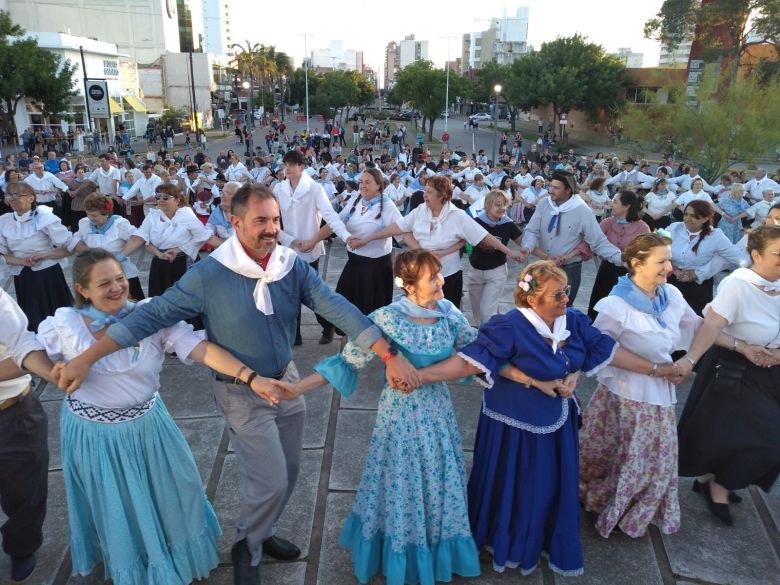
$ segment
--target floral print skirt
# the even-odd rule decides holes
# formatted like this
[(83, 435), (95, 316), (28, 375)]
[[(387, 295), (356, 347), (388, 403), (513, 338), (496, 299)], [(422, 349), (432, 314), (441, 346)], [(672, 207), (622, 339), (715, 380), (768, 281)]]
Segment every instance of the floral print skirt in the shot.
[(680, 528), (680, 509), (678, 495), (678, 446), (674, 406), (664, 407), (622, 398), (600, 385), (594, 394), (584, 414), (580, 440), (580, 499), (587, 510), (598, 514), (596, 529), (606, 539), (616, 527), (627, 535), (636, 538), (644, 535), (649, 524), (655, 524), (665, 534), (675, 533)]

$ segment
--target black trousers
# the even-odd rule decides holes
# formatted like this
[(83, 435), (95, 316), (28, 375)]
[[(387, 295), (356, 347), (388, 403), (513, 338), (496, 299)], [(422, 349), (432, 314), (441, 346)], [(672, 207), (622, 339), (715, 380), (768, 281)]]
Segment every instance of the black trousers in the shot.
[(582, 265), (582, 261), (560, 266), (566, 272), (568, 279), (568, 283), (571, 287), (571, 294), (567, 306), (572, 308), (581, 283)]
[[(317, 321), (321, 326), (323, 330), (323, 333), (329, 332), (334, 333), (334, 325), (319, 315), (315, 313)], [(297, 323), (296, 336), (299, 337), (301, 336), (301, 318), (302, 310), (300, 306), (299, 309), (297, 319)], [(319, 257), (316, 261), (309, 263), (309, 267), (310, 266), (318, 273), (319, 261)]]
[(22, 557), (32, 554), (41, 546), (43, 538), (42, 529), (46, 513), (46, 508), (49, 453), (47, 445), (48, 428), (46, 415), (38, 399), (31, 393), (15, 404), (0, 413), (0, 506), (9, 519), (0, 527), (3, 543), (3, 549), (9, 556)]

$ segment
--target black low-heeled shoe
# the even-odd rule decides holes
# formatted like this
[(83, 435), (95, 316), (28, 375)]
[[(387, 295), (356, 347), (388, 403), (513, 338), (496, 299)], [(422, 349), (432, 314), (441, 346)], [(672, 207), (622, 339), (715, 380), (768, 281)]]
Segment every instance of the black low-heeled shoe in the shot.
[[(692, 490), (696, 493), (700, 494), (704, 494), (703, 486), (708, 482), (703, 483), (695, 479), (692, 486)], [(742, 497), (733, 491), (729, 491), (728, 497), (729, 503), (740, 503), (744, 500)]]
[(728, 504), (714, 502), (711, 495), (710, 483), (708, 482), (702, 485), (703, 492), (708, 509), (712, 514), (727, 526), (733, 526), (733, 518)]

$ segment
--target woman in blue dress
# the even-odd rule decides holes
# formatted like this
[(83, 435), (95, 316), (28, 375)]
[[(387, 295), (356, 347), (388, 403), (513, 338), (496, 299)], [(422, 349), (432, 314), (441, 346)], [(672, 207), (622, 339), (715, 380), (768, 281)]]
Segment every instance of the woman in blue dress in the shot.
[(717, 225), (732, 243), (736, 243), (742, 238), (743, 230), (742, 219), (747, 217), (746, 211), (750, 205), (743, 197), (744, 193), (744, 185), (741, 183), (735, 183), (728, 194), (722, 193), (718, 200), (715, 210), (722, 216)]
[[(341, 535), (340, 544), (351, 549), (355, 573), (360, 582), (366, 583), (381, 570), (390, 585), (416, 584), (431, 585), (436, 581), (451, 581), (453, 574), (469, 577), (480, 575), (478, 552), (471, 534), (466, 501), (466, 475), (460, 434), (447, 386), (440, 382), (422, 386), (410, 393), (402, 393), (385, 385), (380, 398), (377, 416), (354, 506)], [(396, 284), (402, 287), (407, 296), (370, 314), (370, 318), (409, 361), (418, 368), (446, 359), (456, 350), (474, 340), (476, 334), (460, 311), (443, 297), (440, 263), (432, 253), (420, 249), (403, 252), (395, 261)], [(350, 341), (341, 353), (315, 365), (316, 373), (297, 383), (288, 385), (289, 393), (296, 395), (328, 383), (346, 397), (351, 395), (357, 383), (357, 370), (371, 361), (372, 355)]]
[[(607, 364), (647, 374), (656, 372), (657, 366), (618, 347), (615, 341), (592, 326), (589, 317), (567, 306), (569, 289), (566, 274), (550, 260), (529, 264), (520, 274), (515, 296), (516, 309), (492, 318), (480, 328), (477, 339), (459, 351), (458, 355), (419, 372), (423, 383), (478, 374), (486, 388), (475, 444), (473, 466), (468, 486), (469, 516), (476, 545), (492, 553), (495, 571), (519, 567), (524, 576), (535, 570), (544, 551), (548, 556), (551, 570), (570, 577), (583, 573), (583, 553), (580, 538), (580, 512), (578, 490), (578, 405), (572, 394), (581, 371), (591, 376)], [(504, 369), (509, 362), (511, 371)]]

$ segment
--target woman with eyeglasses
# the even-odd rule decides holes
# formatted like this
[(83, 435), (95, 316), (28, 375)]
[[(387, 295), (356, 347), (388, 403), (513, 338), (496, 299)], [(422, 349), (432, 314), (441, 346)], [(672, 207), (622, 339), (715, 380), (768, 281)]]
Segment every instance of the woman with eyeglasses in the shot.
[[(525, 267), (518, 276), (514, 309), (495, 316), (481, 326), (476, 340), (463, 348), (454, 357), (419, 371), (424, 384), (476, 374), (486, 388), (475, 441), (473, 465), (468, 486), (469, 517), (476, 545), (491, 552), (496, 571), (518, 566), (523, 574), (533, 573), (545, 551), (551, 570), (569, 577), (583, 573), (583, 552), (580, 537), (578, 406), (572, 395), (580, 374), (593, 375), (607, 364), (646, 374), (654, 369), (652, 363), (623, 349), (609, 336), (594, 328), (586, 315), (567, 306), (570, 290), (566, 273), (551, 261), (537, 261)], [(659, 375), (667, 374), (672, 365), (658, 367)], [(508, 365), (515, 367), (510, 371), (503, 369)]]
[(113, 200), (99, 193), (93, 193), (84, 200), (83, 205), (87, 217), (80, 220), (70, 245), (71, 250), (75, 249), (77, 253), (84, 252), (91, 248), (101, 248), (115, 255), (121, 264), (127, 280), (130, 299), (137, 301), (145, 298), (139, 278), (140, 274), (134, 262), (121, 253), (129, 240), (136, 230), (126, 218), (113, 214)]
[(174, 284), (197, 259), (200, 247), (205, 243), (217, 247), (220, 243), (213, 235), (210, 229), (203, 225), (189, 206), (181, 190), (176, 185), (164, 184), (158, 186), (155, 190), (158, 205), (157, 209), (150, 209), (142, 224), (130, 238), (121, 253), (126, 257), (142, 246), (153, 255), (149, 275), (148, 296), (158, 296)]
[(598, 316), (593, 323), (596, 328), (613, 338), (621, 347), (652, 362), (652, 370), (637, 372), (610, 365), (598, 371), (599, 385), (584, 412), (580, 452), (580, 499), (585, 509), (597, 515), (596, 530), (605, 539), (616, 529), (635, 539), (644, 536), (650, 524), (655, 524), (663, 534), (676, 533), (680, 526), (677, 464), (678, 458), (675, 405), (676, 399), (675, 386), (683, 377), (674, 373), (672, 353), (688, 348), (701, 322), (677, 289), (667, 284), (667, 278), (672, 272), (670, 239), (657, 234), (645, 233), (631, 240), (622, 252), (623, 263), (629, 267), (628, 274), (620, 277), (608, 296), (600, 300), (595, 306)]
[(686, 354), (676, 363), (685, 375), (698, 363), (697, 373), (678, 426), (680, 446), (679, 474), (684, 477), (695, 477), (692, 490), (703, 495), (709, 511), (723, 524), (732, 525), (734, 521), (729, 504), (742, 500), (734, 491), (754, 484), (768, 493), (780, 474), (780, 337), (780, 225), (764, 225), (749, 233), (747, 247), (752, 262), (746, 267), (738, 268), (720, 283), (717, 295), (707, 307), (703, 323)]
[(14, 284), (17, 302), (27, 317), (29, 331), (35, 331), (42, 320), (51, 315), (60, 307), (70, 306), (73, 300), (62, 270), (59, 260), (70, 255), (69, 246), (72, 235), (49, 206), (36, 205), (36, 193), (28, 183), (20, 182), (7, 185), (6, 201), (14, 211), (0, 216), (0, 257), (6, 266), (6, 273), (14, 276)]

